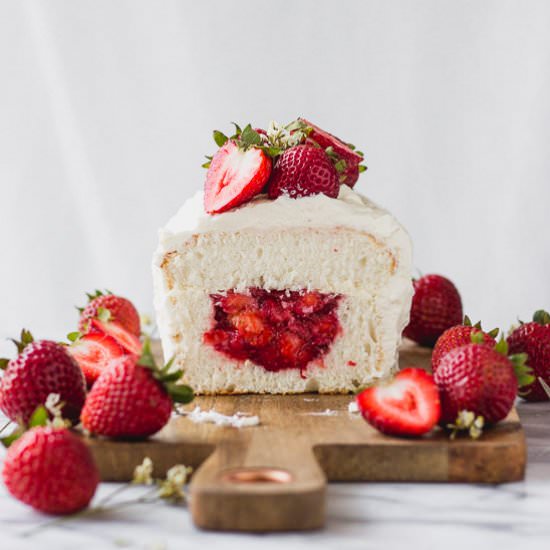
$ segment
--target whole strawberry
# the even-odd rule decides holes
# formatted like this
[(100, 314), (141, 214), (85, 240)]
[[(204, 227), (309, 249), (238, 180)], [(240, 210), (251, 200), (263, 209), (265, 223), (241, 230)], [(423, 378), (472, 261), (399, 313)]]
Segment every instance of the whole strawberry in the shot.
[(301, 118), (297, 120), (302, 123), (302, 129), (308, 136), (308, 141), (313, 141), (328, 153), (334, 162), (338, 172), (340, 183), (353, 187), (357, 181), (361, 172), (366, 170), (366, 166), (361, 165), (364, 159), (362, 152), (355, 150), (354, 146), (323, 130), (306, 119)]
[(175, 384), (181, 376), (183, 371), (169, 372), (171, 365), (170, 361), (162, 370), (156, 367), (150, 349), (150, 343), (146, 341), (139, 363), (134, 356), (126, 356), (119, 359), (101, 373), (88, 395), (81, 415), (82, 427), (93, 434), (117, 438), (143, 438), (158, 432), (169, 420), (174, 402), (186, 403), (193, 399), (192, 389), (187, 386)]
[(505, 418), (512, 409), (518, 389), (518, 385), (522, 386), (533, 378), (528, 375), (528, 370), (525, 366), (525, 355), (507, 356), (508, 349), (506, 342), (502, 341), (493, 349), (486, 344), (471, 343), (451, 350), (442, 359), (433, 377), (439, 389), (441, 402), (441, 420), (443, 425), (456, 422), (460, 411), (468, 411), (477, 416), (482, 416), (486, 423), (495, 423)]
[(461, 323), (463, 316), (461, 297), (453, 283), (442, 275), (430, 274), (413, 281), (414, 287), (414, 294), (410, 314), (410, 321), (403, 333), (406, 337), (424, 346), (433, 346), (445, 330)]
[(89, 301), (87, 305), (81, 310), (78, 328), (80, 332), (85, 333), (87, 332), (91, 320), (100, 316), (101, 312), (105, 310), (109, 312), (110, 320), (119, 324), (129, 332), (139, 338), (141, 331), (139, 313), (130, 300), (113, 294), (109, 292), (103, 293), (98, 290), (93, 294), (87, 294)]
[(12, 421), (27, 423), (35, 409), (44, 402), (49, 394), (54, 393), (59, 394), (64, 403), (63, 416), (77, 424), (85, 398), (85, 381), (80, 367), (67, 351), (65, 346), (55, 342), (46, 340), (34, 341), (30, 332), (23, 330), (21, 334), (21, 341), (15, 341), (18, 351), (18, 356), (10, 360), (2, 360), (1, 364), (5, 370), (4, 374), (0, 381), (0, 408)]
[(534, 314), (532, 322), (524, 323), (512, 331), (507, 340), (510, 348), (510, 353), (526, 353), (528, 357), (527, 362), (534, 372), (535, 378), (534, 382), (530, 385), (525, 387), (521, 393), (521, 397), (529, 401), (545, 401), (550, 399), (550, 398), (538, 379), (541, 378), (548, 386), (550, 383), (550, 314), (540, 309)]
[(278, 158), (273, 170), (268, 187), (269, 198), (274, 199), (284, 194), (292, 198), (302, 197), (321, 193), (334, 198), (338, 196), (340, 184), (336, 169), (323, 149), (307, 144), (302, 144), (290, 148), (283, 152)]
[(99, 474), (89, 449), (78, 437), (65, 428), (44, 427), (38, 426), (25, 433), (10, 446), (5, 457), (2, 473), (5, 485), (14, 497), (39, 511), (50, 514), (70, 514), (82, 509), (88, 505), (94, 494), (99, 481)]
[(469, 318), (465, 316), (463, 324), (452, 327), (446, 330), (438, 339), (434, 347), (432, 354), (432, 373), (436, 371), (444, 355), (453, 349), (467, 344), (472, 343), (472, 335), (478, 335), (478, 343), (485, 343), (493, 347), (497, 344), (494, 338), (498, 333), (498, 329), (494, 329), (488, 333), (482, 331), (480, 323), (472, 324)]

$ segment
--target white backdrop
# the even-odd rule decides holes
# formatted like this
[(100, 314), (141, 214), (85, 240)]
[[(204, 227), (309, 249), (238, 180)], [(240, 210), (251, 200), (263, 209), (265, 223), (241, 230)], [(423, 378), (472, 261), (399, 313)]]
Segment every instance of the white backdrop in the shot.
[(156, 230), (203, 181), (202, 156), (216, 149), (210, 137), (213, 127), (228, 130), (231, 119), (263, 126), (271, 119), (287, 122), (300, 114), (361, 147), (369, 167), (358, 188), (392, 211), (410, 231), (415, 245), (415, 263), (422, 272), (441, 272), (456, 281), (470, 316), (504, 326), (542, 306), (550, 308), (550, 258), (548, 228), (550, 195), (550, 1), (333, 1), (309, 0), (278, 2), (244, 1), (3, 1), (0, 5), (0, 169), (1, 200), (0, 337), (15, 334), (21, 326), (31, 327), (39, 336), (62, 337), (75, 323), (74, 305), (83, 301), (83, 291), (104, 286), (132, 298), (143, 311), (151, 311), (150, 258), (156, 243)]

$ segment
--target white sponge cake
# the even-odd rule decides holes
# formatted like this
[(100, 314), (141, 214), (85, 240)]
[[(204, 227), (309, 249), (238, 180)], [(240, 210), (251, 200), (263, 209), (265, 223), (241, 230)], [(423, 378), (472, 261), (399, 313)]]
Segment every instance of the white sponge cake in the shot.
[(185, 371), (184, 380), (199, 394), (234, 393), (299, 393), (303, 392), (340, 393), (349, 392), (389, 373), (396, 365), (397, 348), (407, 321), (412, 294), (410, 238), (395, 218), (343, 184), (336, 199), (322, 194), (293, 199), (285, 196), (269, 201), (263, 194), (235, 209), (216, 215), (204, 214), (202, 192), (189, 199), (162, 230), (153, 263), (156, 314), (166, 360), (174, 355), (176, 365)]

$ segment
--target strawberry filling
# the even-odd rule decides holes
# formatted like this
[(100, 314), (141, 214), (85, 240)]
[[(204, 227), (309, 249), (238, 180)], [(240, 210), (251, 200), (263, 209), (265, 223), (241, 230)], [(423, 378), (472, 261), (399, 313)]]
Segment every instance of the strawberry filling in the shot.
[(329, 350), (337, 335), (342, 331), (336, 311), (340, 295), (322, 293), (314, 291), (266, 290), (259, 288), (249, 288), (247, 293), (237, 293), (229, 290), (226, 294), (211, 294), (213, 308), (213, 323), (211, 329), (204, 333), (204, 342), (212, 346), (218, 351), (234, 359), (242, 361), (248, 359), (270, 371), (278, 371), (286, 369), (299, 369), (303, 377), (309, 363), (324, 356)]

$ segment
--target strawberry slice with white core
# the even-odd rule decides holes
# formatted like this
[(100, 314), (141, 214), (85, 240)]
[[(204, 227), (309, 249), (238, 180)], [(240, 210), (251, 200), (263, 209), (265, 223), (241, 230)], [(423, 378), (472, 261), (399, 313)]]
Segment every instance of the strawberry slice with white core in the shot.
[(125, 349), (112, 337), (107, 334), (100, 332), (92, 332), (82, 336), (67, 348), (68, 351), (77, 362), (84, 374), (88, 386), (92, 385), (104, 369), (109, 367), (113, 361), (127, 354)]
[(140, 340), (133, 334), (129, 332), (116, 322), (102, 321), (97, 318), (91, 319), (90, 332), (99, 332), (111, 336), (119, 345), (123, 347), (126, 352), (137, 357), (141, 356), (142, 345)]
[(253, 147), (245, 150), (229, 139), (214, 155), (207, 173), (205, 185), (204, 204), (206, 212), (211, 214), (224, 212), (249, 200), (261, 191), (270, 176), (272, 164), (271, 159), (260, 149)]
[(357, 396), (357, 401), (360, 411), (367, 422), (382, 432), (391, 435), (420, 436), (432, 430), (439, 420), (441, 410), (438, 390), (432, 375), (421, 369), (409, 367), (400, 372), (388, 383), (383, 383), (366, 389)]

